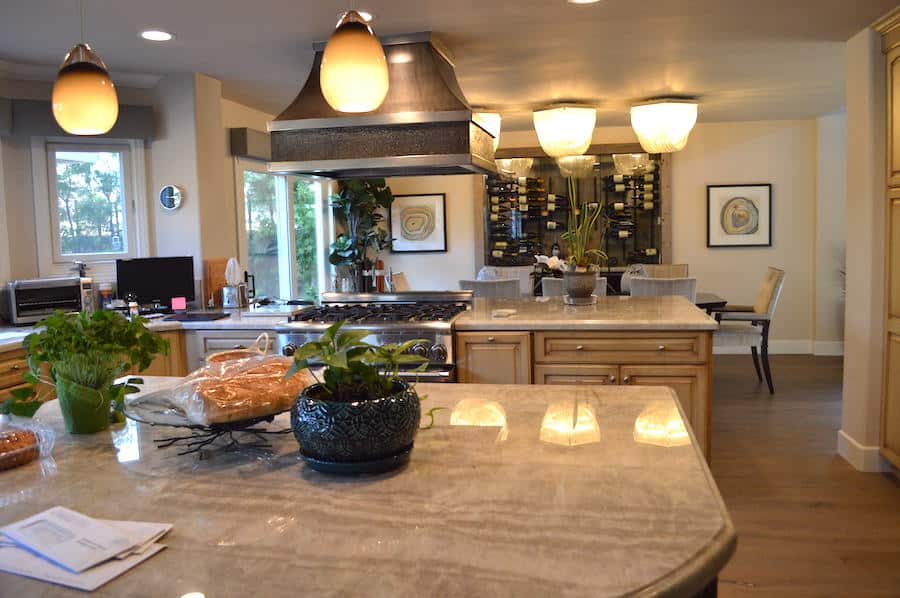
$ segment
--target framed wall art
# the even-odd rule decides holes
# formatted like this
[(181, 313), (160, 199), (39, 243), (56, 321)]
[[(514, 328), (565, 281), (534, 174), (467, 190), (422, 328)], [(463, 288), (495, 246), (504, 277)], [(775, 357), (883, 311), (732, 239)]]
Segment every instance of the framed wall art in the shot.
[(418, 194), (416, 195), (395, 195), (389, 213), (389, 229), (393, 239), (391, 253), (447, 252), (447, 242), (445, 194)]
[(768, 247), (772, 245), (772, 184), (749, 184), (745, 185), (707, 185), (707, 247)]

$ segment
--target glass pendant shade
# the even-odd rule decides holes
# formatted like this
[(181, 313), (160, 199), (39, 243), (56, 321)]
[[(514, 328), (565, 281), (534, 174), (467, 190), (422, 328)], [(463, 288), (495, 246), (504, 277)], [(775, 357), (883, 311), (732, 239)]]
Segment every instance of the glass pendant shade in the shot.
[(74, 135), (98, 135), (106, 133), (116, 124), (119, 110), (117, 93), (104, 62), (87, 44), (79, 43), (70, 50), (61, 66), (52, 90), (52, 109), (55, 120), (63, 130)]
[(373, 31), (358, 12), (351, 10), (343, 15), (325, 47), (320, 68), (320, 85), (324, 98), (332, 108), (339, 112), (356, 113), (370, 112), (378, 108), (386, 97), (389, 86), (388, 66), (383, 47)]
[(596, 156), (592, 155), (578, 155), (574, 156), (567, 156), (555, 159), (562, 176), (566, 178), (589, 178), (593, 176), (596, 160)]
[(630, 153), (628, 154), (612, 154), (613, 163), (617, 173), (630, 176), (642, 174), (651, 169), (652, 164), (649, 159), (649, 155), (645, 153)]
[(663, 100), (632, 106), (631, 111), (631, 123), (643, 149), (649, 153), (667, 153), (679, 151), (686, 146), (690, 133), (696, 123), (698, 110), (697, 102), (682, 100)]
[(534, 126), (541, 146), (545, 153), (554, 158), (584, 154), (590, 145), (596, 121), (596, 109), (590, 107), (572, 106), (565, 106), (535, 111), (533, 115)]
[(479, 124), (493, 136), (493, 147), (495, 151), (498, 149), (500, 141), (500, 135), (502, 122), (502, 118), (499, 113), (483, 112), (479, 112), (474, 114)]
[(533, 158), (508, 158), (495, 160), (496, 166), (499, 171), (509, 174), (513, 174), (517, 177), (527, 177), (530, 173), (533, 166), (534, 160)]

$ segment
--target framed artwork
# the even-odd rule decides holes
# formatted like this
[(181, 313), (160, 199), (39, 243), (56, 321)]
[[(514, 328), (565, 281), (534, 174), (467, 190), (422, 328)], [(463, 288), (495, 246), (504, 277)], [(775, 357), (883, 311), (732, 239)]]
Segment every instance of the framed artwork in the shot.
[(410, 253), (447, 252), (445, 194), (418, 194), (416, 195), (395, 195), (389, 211), (389, 227), (392, 239), (391, 253)]
[(771, 184), (750, 184), (746, 185), (707, 185), (707, 247), (768, 247), (772, 245), (772, 193)]

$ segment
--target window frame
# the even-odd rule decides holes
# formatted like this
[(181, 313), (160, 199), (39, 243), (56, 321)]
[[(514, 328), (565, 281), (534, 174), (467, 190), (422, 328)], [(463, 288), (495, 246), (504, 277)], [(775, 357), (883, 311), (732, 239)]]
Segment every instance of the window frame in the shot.
[[(115, 281), (115, 260), (149, 256), (148, 212), (146, 198), (146, 180), (144, 140), (124, 139), (78, 139), (49, 137), (32, 139), (32, 169), (39, 276), (53, 276), (72, 273), (74, 261), (83, 261), (91, 266), (90, 276), (100, 281)], [(123, 191), (125, 203), (123, 212), (127, 244), (126, 251), (119, 253), (92, 253), (63, 255), (61, 249), (56, 187), (55, 151), (82, 151), (86, 152), (115, 151), (120, 153)]]

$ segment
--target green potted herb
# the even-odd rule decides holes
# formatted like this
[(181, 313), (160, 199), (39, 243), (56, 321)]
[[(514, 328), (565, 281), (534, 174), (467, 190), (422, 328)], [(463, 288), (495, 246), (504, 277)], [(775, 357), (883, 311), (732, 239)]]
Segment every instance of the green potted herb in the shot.
[(364, 330), (340, 330), (345, 322), (338, 322), (329, 327), (319, 340), (307, 343), (296, 350), (292, 367), (286, 377), (304, 368), (321, 364), (324, 368), (317, 378), (318, 382), (302, 391), (291, 412), (292, 430), (299, 443), (303, 459), (315, 469), (336, 473), (355, 473), (385, 471), (401, 465), (408, 460), (420, 422), (420, 399), (414, 388), (399, 378), (399, 369), (404, 365), (419, 364), (416, 369), (421, 370), (428, 364), (425, 358), (407, 353), (412, 346), (424, 341), (417, 339), (398, 344), (375, 346), (362, 341), (371, 332)]
[[(14, 403), (4, 404), (8, 412), (21, 413), (35, 407), (35, 388), (39, 383), (54, 385), (67, 432), (75, 434), (98, 432), (109, 428), (112, 405), (120, 410), (127, 390), (125, 384), (114, 384), (115, 379), (135, 367), (140, 371), (146, 369), (157, 354), (168, 354), (170, 344), (159, 335), (148, 330), (141, 318), (127, 319), (114, 311), (98, 311), (91, 313), (68, 314), (60, 311), (41, 322), (39, 330), (27, 336), (24, 341), (27, 352), (28, 371), (23, 378), (32, 386), (14, 391)], [(45, 370), (43, 364), (50, 366)]]
[(568, 228), (561, 236), (568, 244), (569, 255), (564, 273), (564, 285), (568, 296), (577, 299), (587, 299), (593, 294), (596, 282), (598, 264), (605, 261), (607, 257), (603, 251), (591, 248), (593, 238), (602, 209), (599, 203), (589, 203), (578, 200), (577, 179), (567, 178), (570, 209)]

